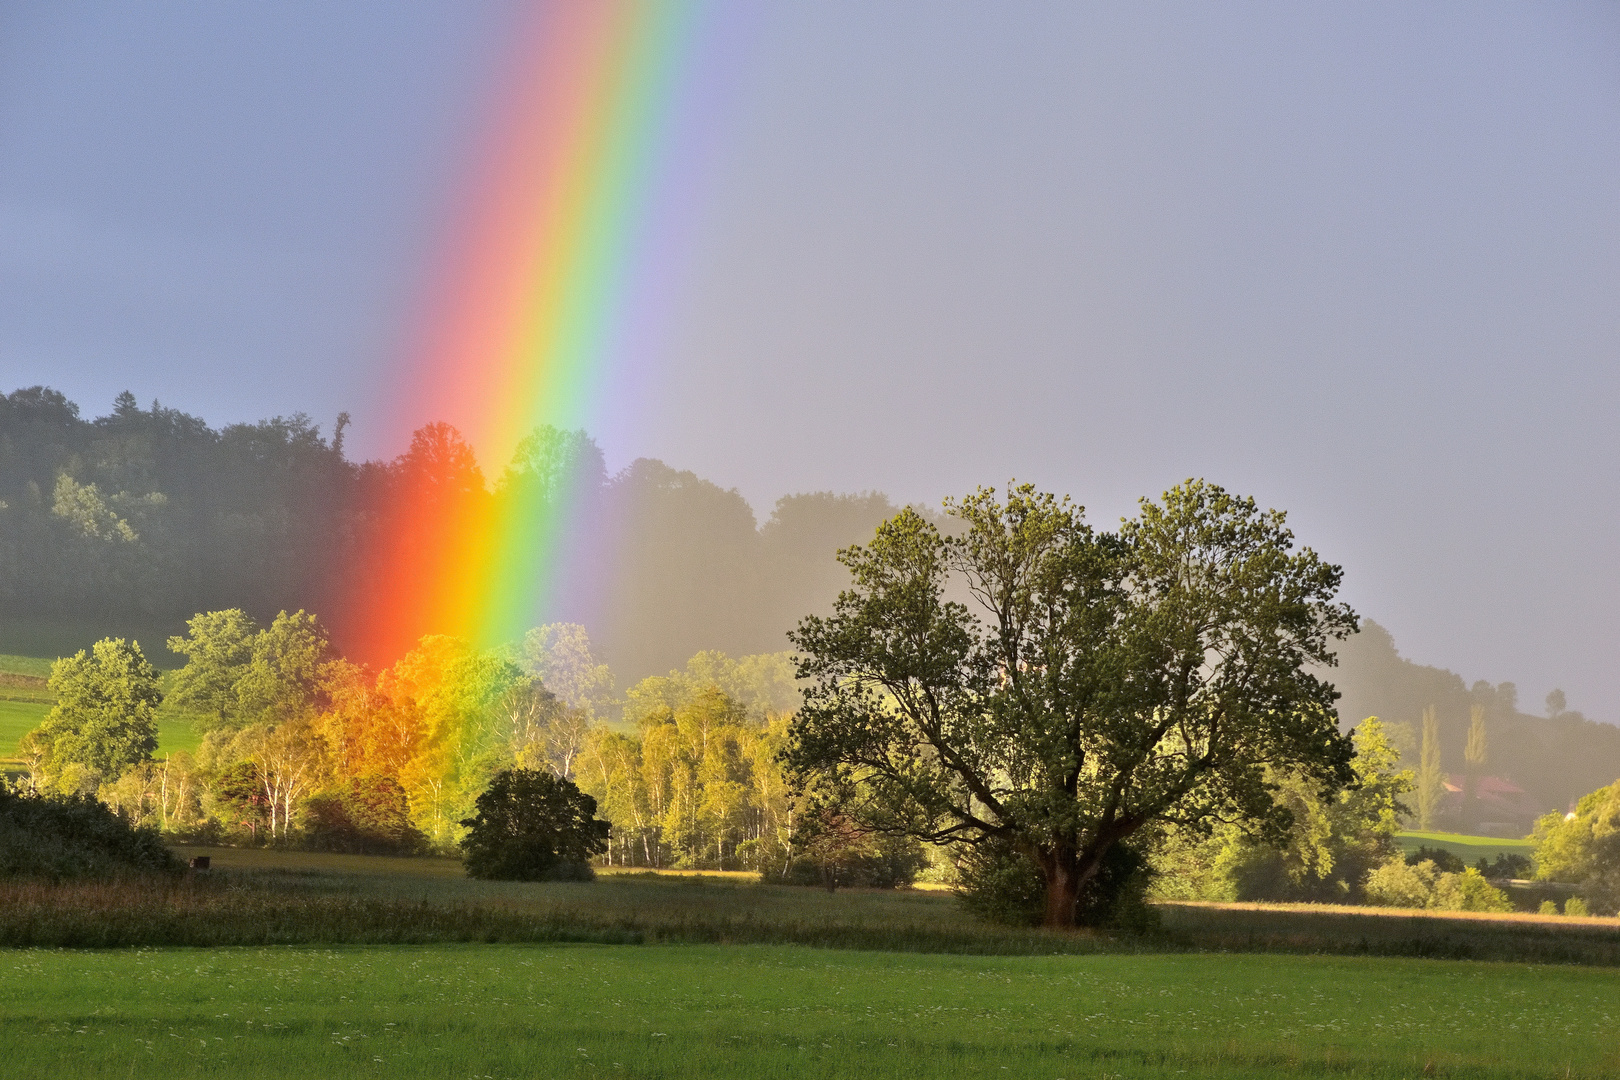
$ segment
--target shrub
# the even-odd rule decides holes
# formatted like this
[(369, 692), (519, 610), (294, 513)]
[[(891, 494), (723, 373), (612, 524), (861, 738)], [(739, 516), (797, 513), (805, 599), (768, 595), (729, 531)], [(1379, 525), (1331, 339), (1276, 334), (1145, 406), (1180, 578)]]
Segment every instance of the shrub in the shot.
[(461, 843), (467, 872), (470, 877), (495, 880), (592, 880), (589, 859), (605, 852), (610, 823), (595, 819), (596, 801), (568, 780), (540, 770), (514, 769), (498, 772), (476, 802), (476, 817), (459, 822), (471, 831)]
[(1442, 873), (1461, 873), (1467, 868), (1464, 860), (1459, 856), (1443, 848), (1432, 848), (1425, 845), (1406, 855), (1405, 860), (1408, 865), (1415, 866), (1425, 861), (1430, 862)]
[(1581, 897), (1574, 896), (1567, 899), (1564, 906), (1564, 914), (1568, 916), (1583, 917), (1589, 915), (1588, 907)]
[(1529, 879), (1535, 870), (1531, 859), (1523, 855), (1505, 852), (1498, 855), (1494, 861), (1481, 857), (1477, 863), (1477, 868), (1482, 876), (1495, 879)]
[(363, 854), (413, 854), (426, 848), (427, 838), (410, 824), (407, 794), (395, 778), (384, 776), (352, 777), (347, 783), (312, 796), (304, 805), (304, 836), (306, 845), (315, 850)]
[(22, 794), (0, 787), (0, 879), (19, 878), (55, 881), (108, 879), (135, 874), (178, 874), (184, 865), (164, 846), (156, 830), (132, 827), (128, 821), (89, 795), (45, 796)]
[(1032, 926), (1041, 923), (1045, 910), (1045, 880), (1038, 867), (1026, 854), (1004, 841), (986, 840), (962, 850), (957, 860), (958, 896), (964, 907), (979, 918), (994, 923), (1013, 926)]
[(1555, 915), (1559, 914), (1558, 905), (1551, 899), (1542, 901), (1537, 912), (1542, 915)]
[(839, 887), (897, 888), (911, 885), (928, 863), (928, 856), (921, 843), (910, 837), (889, 835), (859, 828), (847, 818), (825, 813), (805, 822), (803, 832), (785, 866), (778, 862), (776, 871), (763, 871), (761, 879), (795, 885), (820, 886), (833, 890)]
[(1512, 905), (1506, 894), (1490, 885), (1474, 867), (1460, 872), (1442, 872), (1432, 860), (1423, 860), (1413, 865), (1397, 855), (1369, 874), (1364, 890), (1367, 899), (1372, 905), (1458, 911), (1512, 911)]
[(1116, 844), (1106, 853), (1097, 874), (1082, 893), (1077, 904), (1077, 925), (1121, 929), (1142, 933), (1158, 926), (1158, 912), (1147, 901), (1152, 875), (1148, 860), (1133, 846)]
[(1490, 885), (1476, 868), (1468, 868), (1462, 873), (1442, 873), (1437, 881), (1434, 896), (1428, 906), (1437, 910), (1491, 912), (1508, 912), (1514, 909), (1506, 893)]
[(1393, 858), (1371, 872), (1364, 886), (1364, 891), (1367, 901), (1376, 906), (1415, 908), (1426, 908), (1433, 894), (1439, 871), (1434, 862), (1426, 860), (1412, 865), (1402, 858)]
[(1579, 895), (1595, 915), (1613, 915), (1620, 911), (1620, 867), (1612, 867), (1590, 875), (1580, 886)]

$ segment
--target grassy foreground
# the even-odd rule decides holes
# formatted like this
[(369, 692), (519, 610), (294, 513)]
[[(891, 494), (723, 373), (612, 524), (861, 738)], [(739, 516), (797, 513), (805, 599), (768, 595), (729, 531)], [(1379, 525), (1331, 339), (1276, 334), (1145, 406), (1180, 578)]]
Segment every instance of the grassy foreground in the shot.
[(188, 848), (181, 853), (211, 855), (216, 871), (175, 883), (132, 881), (120, 885), (0, 883), (0, 947), (69, 947), (444, 944), (452, 942), (799, 945), (892, 952), (1016, 955), (1176, 952), (1255, 952), (1415, 957), (1620, 967), (1620, 921), (1533, 915), (1478, 915), (1305, 905), (1163, 904), (1163, 931), (1147, 937), (990, 926), (971, 918), (949, 894), (915, 891), (809, 889), (761, 884), (747, 875), (693, 875), (604, 872), (595, 884), (469, 881), (455, 860), (333, 855), (270, 850)]
[(1295, 1077), (1598, 1077), (1620, 1070), (1611, 972), (1435, 962), (1264, 956), (1122, 956), (997, 958), (879, 954), (745, 946), (590, 947), (479, 946), (11, 953), (0, 958), (0, 1041), (9, 1075), (103, 1077), (515, 1077), (616, 1075), (640, 1077)]

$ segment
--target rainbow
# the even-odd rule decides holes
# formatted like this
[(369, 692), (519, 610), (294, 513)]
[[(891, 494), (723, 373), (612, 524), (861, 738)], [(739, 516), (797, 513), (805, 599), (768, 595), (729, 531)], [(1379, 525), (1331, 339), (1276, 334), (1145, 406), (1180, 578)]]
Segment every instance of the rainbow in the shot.
[[(470, 207), (428, 303), (404, 406), (410, 416), (450, 419), (487, 462), (505, 462), (526, 435), (543, 424), (567, 431), (592, 426), (605, 385), (632, 351), (645, 295), (661, 185), (668, 187), (675, 115), (698, 23), (698, 8), (691, 3), (556, 0), (541, 7), (516, 36), (514, 73), (465, 201)], [(565, 538), (576, 501), (567, 490), (542, 501), (516, 491), (490, 494), (479, 480), (452, 491), (397, 491), (349, 618), (351, 652), (374, 663), (389, 663), (427, 633), (448, 633), (490, 645), (516, 638), (544, 611), (563, 571)]]

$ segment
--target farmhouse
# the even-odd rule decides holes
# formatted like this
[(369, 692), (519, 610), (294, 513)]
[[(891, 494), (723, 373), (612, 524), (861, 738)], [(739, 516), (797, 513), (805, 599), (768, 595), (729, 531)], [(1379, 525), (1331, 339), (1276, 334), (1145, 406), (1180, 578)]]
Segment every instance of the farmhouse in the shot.
[(1509, 838), (1523, 837), (1531, 832), (1537, 819), (1553, 808), (1542, 805), (1531, 795), (1510, 780), (1496, 776), (1480, 776), (1474, 779), (1471, 798), (1467, 776), (1449, 773), (1446, 777), (1440, 819), (1445, 826), (1460, 832)]

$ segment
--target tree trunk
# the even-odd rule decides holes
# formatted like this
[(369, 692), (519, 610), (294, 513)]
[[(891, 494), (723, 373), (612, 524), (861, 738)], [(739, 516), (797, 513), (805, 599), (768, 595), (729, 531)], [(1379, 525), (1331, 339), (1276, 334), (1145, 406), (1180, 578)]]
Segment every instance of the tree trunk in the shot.
[(1042, 925), (1048, 928), (1067, 929), (1075, 927), (1078, 898), (1083, 881), (1077, 854), (1071, 851), (1042, 852), (1038, 860), (1045, 879), (1046, 891), (1046, 907)]

